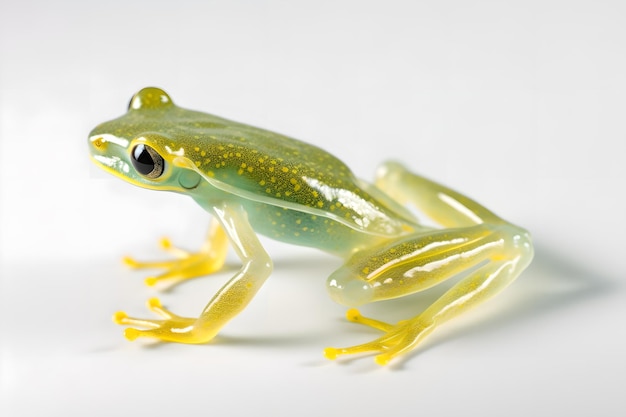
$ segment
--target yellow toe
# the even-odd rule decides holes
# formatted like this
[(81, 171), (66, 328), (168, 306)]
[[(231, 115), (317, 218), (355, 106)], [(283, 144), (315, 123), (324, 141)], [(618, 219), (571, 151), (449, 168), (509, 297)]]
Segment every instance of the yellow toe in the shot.
[(336, 359), (338, 355), (338, 350), (335, 348), (329, 347), (325, 349), (324, 350), (324, 355), (327, 359), (331, 360), (335, 360)]
[(117, 324), (123, 324), (123, 320), (128, 317), (126, 313), (122, 311), (117, 311), (119, 312), (115, 312), (113, 316), (113, 321)]
[(133, 341), (139, 337), (140, 331), (136, 329), (132, 328), (127, 328), (126, 330), (125, 328), (124, 334), (125, 338), (130, 341)]

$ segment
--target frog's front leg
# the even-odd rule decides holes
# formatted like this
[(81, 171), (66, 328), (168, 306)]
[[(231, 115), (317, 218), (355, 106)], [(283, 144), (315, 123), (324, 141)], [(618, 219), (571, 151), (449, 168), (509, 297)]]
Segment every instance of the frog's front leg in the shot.
[(114, 315), (114, 321), (119, 324), (146, 327), (145, 331), (127, 327), (124, 335), (130, 340), (140, 337), (151, 337), (166, 341), (186, 343), (205, 343), (212, 339), (226, 323), (246, 307), (271, 273), (272, 263), (248, 221), (245, 211), (239, 206), (226, 205), (212, 210), (241, 260), (243, 264), (240, 270), (217, 292), (204, 309), (198, 318), (189, 318), (178, 316), (163, 308), (157, 299), (148, 300), (148, 308), (162, 316), (162, 320), (141, 319), (128, 317), (125, 313), (119, 312)]
[(160, 275), (147, 277), (145, 280), (146, 285), (152, 286), (161, 281), (168, 280), (181, 280), (193, 278), (210, 274), (219, 270), (224, 264), (227, 252), (228, 244), (228, 239), (223, 229), (215, 219), (212, 219), (205, 243), (197, 253), (192, 253), (174, 246), (172, 244), (169, 239), (164, 238), (159, 242), (162, 249), (171, 254), (177, 259), (153, 262), (141, 262), (129, 257), (124, 257), (123, 262), (130, 267), (136, 269), (145, 269), (149, 268), (162, 269), (166, 271)]
[(500, 292), (514, 280), (530, 263), (533, 253), (529, 235), (525, 230), (506, 222), (475, 202), (447, 188), (411, 173), (396, 164), (390, 164), (384, 168), (388, 176), (377, 181), (377, 185), (402, 202), (413, 202), (421, 210), (447, 228), (406, 236), (354, 254), (343, 267), (333, 273), (328, 280), (329, 291), (335, 300), (348, 306), (357, 306), (368, 302), (399, 297), (424, 290), (467, 270), (472, 272), (461, 280), (419, 315), (394, 325), (362, 317), (355, 308), (348, 312), (348, 319), (382, 330), (386, 334), (370, 342), (346, 348), (327, 348), (324, 355), (333, 360), (339, 355), (374, 351), (379, 353), (375, 360), (380, 364), (385, 364), (391, 359), (411, 350), (439, 325)]

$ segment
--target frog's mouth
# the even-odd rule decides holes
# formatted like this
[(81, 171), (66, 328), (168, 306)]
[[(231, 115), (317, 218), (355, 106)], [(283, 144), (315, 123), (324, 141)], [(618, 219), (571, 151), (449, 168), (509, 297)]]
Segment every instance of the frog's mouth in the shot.
[(103, 168), (112, 170), (116, 172), (122, 172), (128, 174), (130, 170), (129, 165), (118, 157), (110, 157), (99, 155), (91, 155), (92, 160)]

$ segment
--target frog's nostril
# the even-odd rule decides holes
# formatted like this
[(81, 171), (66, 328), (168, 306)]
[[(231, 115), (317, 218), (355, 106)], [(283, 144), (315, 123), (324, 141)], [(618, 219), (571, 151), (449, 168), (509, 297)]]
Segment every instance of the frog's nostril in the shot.
[(96, 138), (96, 139), (92, 141), (93, 146), (97, 148), (101, 148), (104, 147), (104, 142), (102, 138)]
[(92, 138), (90, 141), (92, 152), (97, 153), (104, 153), (107, 149), (107, 141), (102, 137), (95, 137), (97, 138)]

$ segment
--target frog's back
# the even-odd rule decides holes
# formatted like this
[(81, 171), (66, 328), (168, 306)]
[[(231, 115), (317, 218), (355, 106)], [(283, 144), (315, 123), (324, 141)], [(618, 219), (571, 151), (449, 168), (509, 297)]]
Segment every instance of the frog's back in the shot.
[(332, 218), (355, 228), (377, 234), (398, 234), (402, 229), (402, 223), (395, 212), (361, 188), (350, 169), (341, 161), (327, 152), (313, 145), (273, 132), (209, 115), (203, 114), (204, 123), (197, 121), (190, 129), (190, 138), (184, 155), (191, 160), (197, 168), (209, 178), (244, 192), (251, 198), (279, 206), (285, 206)]

